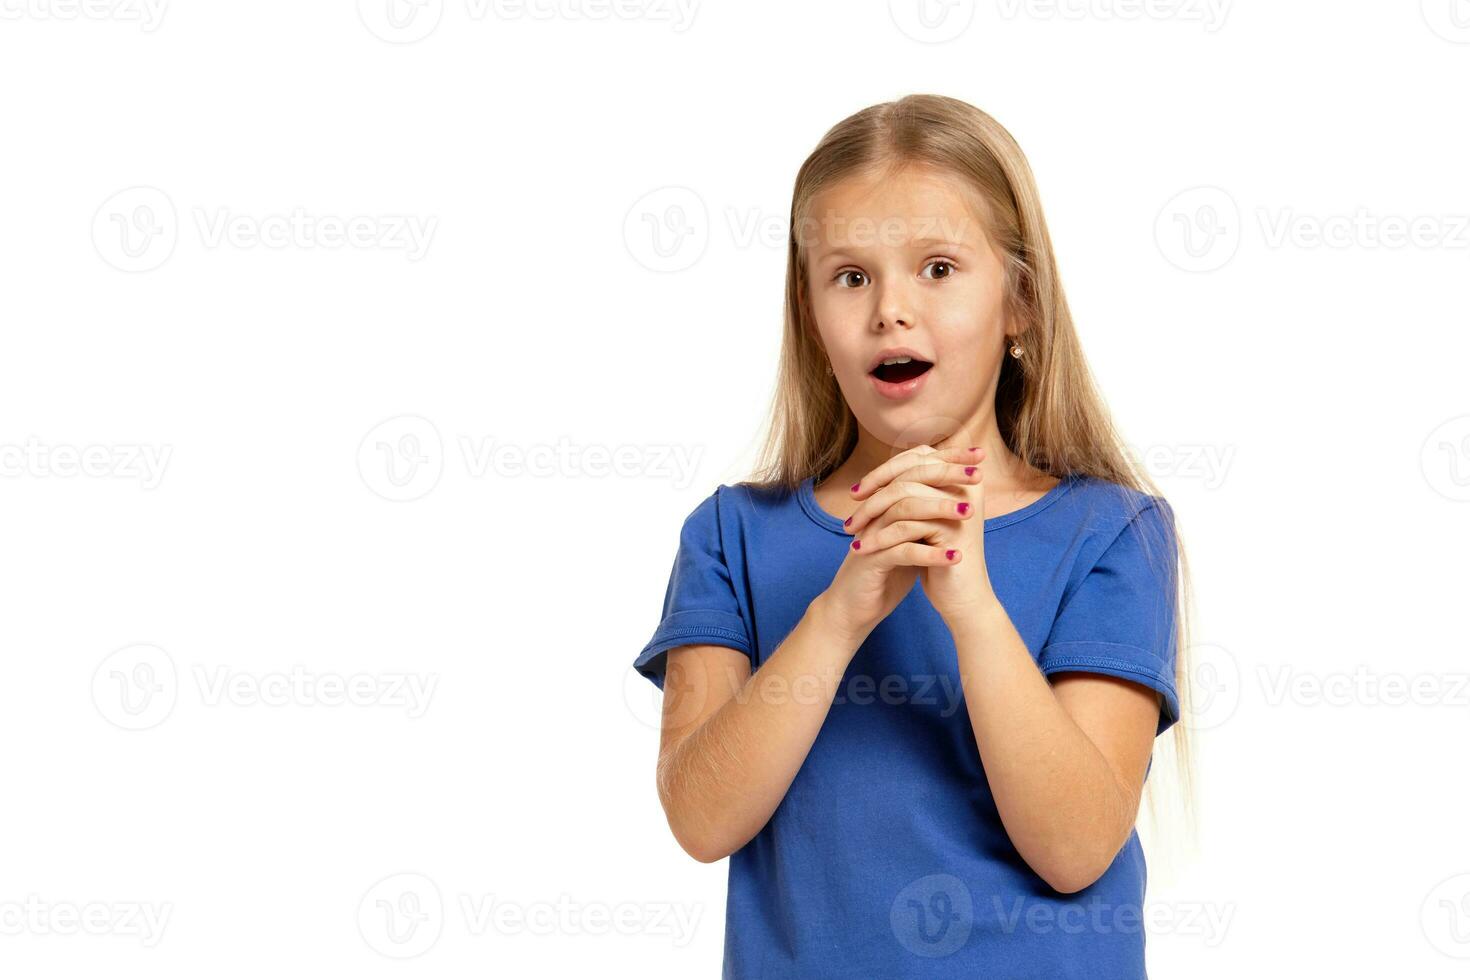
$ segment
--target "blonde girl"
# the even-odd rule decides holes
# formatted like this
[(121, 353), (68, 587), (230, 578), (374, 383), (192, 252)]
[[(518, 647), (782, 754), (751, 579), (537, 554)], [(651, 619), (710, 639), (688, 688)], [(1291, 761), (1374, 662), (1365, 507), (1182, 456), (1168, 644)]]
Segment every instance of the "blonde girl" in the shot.
[(1031, 170), (1012, 136), (989, 115), (955, 98), (915, 95), (862, 110), (832, 127), (801, 166), (793, 192), (783, 345), (770, 433), (757, 479), (718, 487), (685, 518), (659, 624), (634, 666), (665, 692), (657, 787), (675, 839), (700, 862), (730, 858), (724, 956), (725, 977), (1144, 978), (1143, 904), (1147, 872), (1135, 825), (1156, 737), (1171, 729), (1181, 739), (1183, 561), (1169, 505), (1127, 455), (1090, 377), (1064, 296)]

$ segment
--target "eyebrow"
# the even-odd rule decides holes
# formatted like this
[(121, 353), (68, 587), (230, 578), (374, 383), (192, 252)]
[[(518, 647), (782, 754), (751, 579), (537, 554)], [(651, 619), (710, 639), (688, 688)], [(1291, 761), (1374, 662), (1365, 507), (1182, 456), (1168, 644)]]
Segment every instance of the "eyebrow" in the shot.
[[(973, 248), (965, 243), (943, 238), (926, 237), (913, 240), (905, 246), (912, 249), (944, 247), (960, 252), (973, 253)], [(824, 261), (855, 256), (856, 252), (851, 250), (846, 246), (830, 246), (817, 245), (810, 251), (816, 261)]]
[(917, 246), (947, 246), (963, 250), (967, 250), (971, 247), (963, 242), (951, 239), (926, 237), (921, 239), (914, 240), (910, 245)]

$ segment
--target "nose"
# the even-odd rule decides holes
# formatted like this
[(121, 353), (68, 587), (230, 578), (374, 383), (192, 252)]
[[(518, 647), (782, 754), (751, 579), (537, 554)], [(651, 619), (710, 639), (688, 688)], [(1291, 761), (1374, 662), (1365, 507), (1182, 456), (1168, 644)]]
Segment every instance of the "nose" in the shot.
[(908, 312), (906, 306), (897, 300), (886, 296), (878, 308), (878, 319), (876, 323), (876, 330), (881, 331), (887, 328), (899, 329), (908, 327), (912, 325), (912, 314)]
[(888, 328), (897, 329), (911, 327), (913, 322), (913, 314), (904, 284), (895, 277), (886, 277), (887, 279), (879, 298), (876, 313), (877, 317), (875, 328), (880, 332)]

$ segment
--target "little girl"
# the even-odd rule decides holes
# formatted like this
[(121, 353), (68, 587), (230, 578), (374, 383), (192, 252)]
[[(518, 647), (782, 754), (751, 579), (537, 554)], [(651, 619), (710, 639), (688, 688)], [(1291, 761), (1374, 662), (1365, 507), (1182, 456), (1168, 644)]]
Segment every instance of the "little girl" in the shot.
[(1170, 507), (1125, 452), (1092, 383), (1066, 303), (1030, 167), (1010, 134), (986, 113), (955, 99), (918, 94), (860, 111), (831, 129), (800, 168), (793, 192), (781, 374), (760, 479), (718, 487), (686, 517), (657, 629), (633, 665), (664, 691), (657, 788), (675, 839), (700, 862), (730, 858), (724, 961), (725, 978), (1144, 978), (1146, 865), (1134, 825), (1155, 739), (1181, 718), (1181, 556)]

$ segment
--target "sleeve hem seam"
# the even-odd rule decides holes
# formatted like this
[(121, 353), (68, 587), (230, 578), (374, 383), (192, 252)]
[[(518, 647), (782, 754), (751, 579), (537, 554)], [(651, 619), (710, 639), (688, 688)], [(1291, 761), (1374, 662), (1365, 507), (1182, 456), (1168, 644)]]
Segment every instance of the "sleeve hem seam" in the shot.
[[(1132, 674), (1163, 686), (1172, 696), (1178, 697), (1173, 680), (1165, 676), (1161, 671), (1148, 669), (1133, 662), (1103, 656), (1074, 654), (1048, 657), (1044, 648), (1039, 659), (1039, 665), (1045, 674), (1071, 667), (1092, 666), (1109, 668)], [(1126, 646), (1122, 644), (1107, 644), (1113, 646)]]
[(742, 632), (715, 626), (683, 626), (672, 628), (659, 634), (640, 654), (640, 659), (671, 639), (685, 639), (693, 637), (709, 637), (736, 641), (741, 644), (742, 652), (749, 653), (749, 641)]

